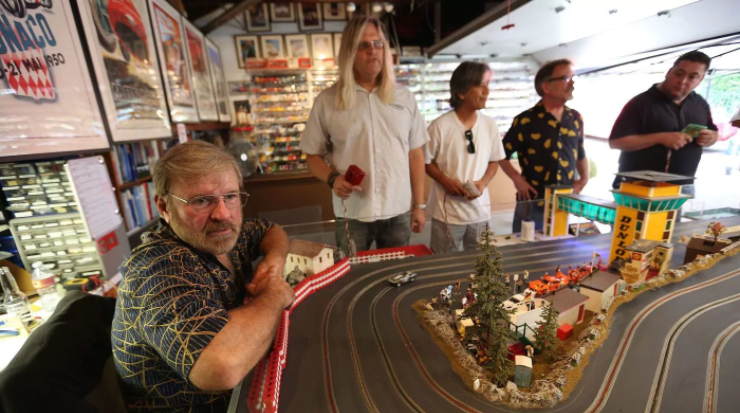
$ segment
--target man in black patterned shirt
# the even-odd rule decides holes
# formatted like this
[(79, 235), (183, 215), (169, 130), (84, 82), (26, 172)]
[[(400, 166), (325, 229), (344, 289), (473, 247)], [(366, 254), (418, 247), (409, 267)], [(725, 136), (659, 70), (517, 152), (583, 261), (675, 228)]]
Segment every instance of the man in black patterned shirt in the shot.
[[(163, 221), (159, 229), (144, 235), (144, 243), (135, 249), (122, 267), (123, 279), (120, 286), (112, 330), (112, 343), (115, 366), (123, 384), (124, 399), (130, 412), (226, 412), (229, 390), (235, 387), (258, 362), (270, 347), (281, 313), (294, 299), (293, 291), (281, 277), (288, 248), (288, 239), (281, 227), (264, 220), (242, 220), (242, 208), (246, 200), (239, 169), (231, 155), (205, 142), (190, 142), (171, 148), (158, 162), (153, 173), (156, 203)], [(251, 262), (261, 255), (263, 259), (252, 273)]]
[[(503, 139), (506, 159), (498, 162), (501, 168), (512, 180), (517, 190), (517, 201), (528, 201), (517, 203), (513, 223), (513, 233), (521, 232), (521, 220), (526, 219), (533, 219), (537, 229), (542, 229), (544, 206), (545, 187), (551, 185), (571, 185), (575, 194), (579, 194), (588, 181), (588, 161), (585, 154), (583, 120), (579, 112), (566, 106), (565, 103), (573, 98), (574, 76), (571, 61), (563, 59), (546, 63), (540, 68), (535, 77), (535, 89), (542, 99), (533, 107), (515, 117), (511, 127)], [(509, 160), (516, 152), (521, 170), (521, 175), (514, 167)]]

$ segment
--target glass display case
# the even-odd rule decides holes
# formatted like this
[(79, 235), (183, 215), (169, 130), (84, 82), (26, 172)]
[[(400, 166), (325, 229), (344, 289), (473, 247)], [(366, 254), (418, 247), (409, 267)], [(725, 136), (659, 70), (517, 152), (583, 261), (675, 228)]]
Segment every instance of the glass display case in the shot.
[(64, 168), (65, 161), (53, 161), (49, 162), (17, 163), (0, 164), (0, 187), (2, 187), (3, 196), (7, 204), (6, 212), (12, 215), (7, 218), (23, 218), (53, 214), (76, 212), (79, 211), (72, 187)]

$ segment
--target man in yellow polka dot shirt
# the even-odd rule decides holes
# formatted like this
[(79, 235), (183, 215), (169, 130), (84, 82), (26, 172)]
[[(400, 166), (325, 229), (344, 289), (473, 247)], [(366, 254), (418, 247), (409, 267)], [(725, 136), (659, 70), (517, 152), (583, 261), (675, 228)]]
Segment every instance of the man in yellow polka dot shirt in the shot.
[[(501, 168), (513, 181), (517, 190), (517, 200), (531, 202), (518, 202), (514, 216), (513, 233), (521, 232), (521, 220), (526, 219), (534, 220), (537, 229), (542, 229), (544, 188), (549, 185), (566, 185), (573, 186), (575, 194), (580, 192), (588, 181), (588, 163), (584, 149), (583, 118), (577, 111), (567, 107), (565, 103), (573, 98), (574, 82), (574, 74), (571, 61), (563, 59), (550, 62), (542, 66), (535, 76), (535, 89), (542, 98), (536, 105), (515, 117), (512, 124), (503, 141), (506, 155), (506, 159), (499, 162)], [(517, 153), (521, 174), (514, 168), (510, 161), (513, 153)]]

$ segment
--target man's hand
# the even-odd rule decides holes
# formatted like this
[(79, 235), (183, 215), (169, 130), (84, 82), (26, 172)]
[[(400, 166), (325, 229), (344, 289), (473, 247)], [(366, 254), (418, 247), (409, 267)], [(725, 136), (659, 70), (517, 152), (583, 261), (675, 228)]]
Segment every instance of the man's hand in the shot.
[(486, 188), (486, 184), (481, 180), (477, 181), (474, 181), (473, 183), (477, 189), (479, 193), (479, 195), (475, 196), (470, 195), (466, 193), (466, 194), (468, 201), (471, 201), (481, 196)]
[(448, 195), (455, 196), (466, 196), (466, 192), (464, 190), (462, 182), (456, 179), (450, 178), (448, 177), (441, 182), (440, 182), (443, 186)]
[(267, 254), (257, 266), (256, 268), (254, 277), (255, 279), (263, 275), (274, 276), (281, 276), (282, 274), (285, 263), (285, 259), (277, 255)]
[(362, 191), (362, 188), (358, 186), (354, 186), (347, 181), (343, 175), (339, 175), (335, 180), (333, 186), (333, 191), (335, 195), (343, 199), (349, 198), (354, 191)]
[(573, 182), (573, 193), (576, 194), (582, 193), (581, 192), (587, 183), (589, 179), (580, 179)]
[(524, 177), (519, 174), (514, 180), (514, 184), (517, 190), (517, 200), (523, 201), (532, 199), (538, 195), (538, 191), (528, 183)]
[(661, 144), (672, 150), (678, 150), (692, 141), (692, 137), (684, 133), (680, 132), (670, 132), (666, 133), (663, 133), (660, 140)]
[(421, 233), (425, 225), (426, 220), (425, 211), (417, 208), (414, 208), (411, 214), (411, 228), (413, 232), (417, 233)]
[[(268, 298), (270, 302), (274, 302), (278, 308), (287, 308), (292, 304), (295, 298), (295, 293), (291, 286), (279, 276), (272, 276), (264, 275), (258, 278), (255, 274), (254, 280), (247, 287), (248, 292), (255, 298), (262, 297)], [(245, 300), (245, 305), (250, 300)]]
[(712, 145), (717, 142), (718, 136), (718, 132), (708, 129), (702, 129), (699, 134), (697, 138), (697, 144), (702, 147), (707, 147)]

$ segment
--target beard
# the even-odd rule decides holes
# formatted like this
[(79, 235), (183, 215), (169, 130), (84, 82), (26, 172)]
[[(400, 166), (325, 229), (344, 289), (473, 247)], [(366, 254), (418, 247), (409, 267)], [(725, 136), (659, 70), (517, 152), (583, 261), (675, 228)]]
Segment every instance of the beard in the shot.
[[(170, 224), (174, 232), (184, 241), (198, 250), (206, 252), (216, 256), (222, 255), (231, 251), (234, 247), (237, 241), (240, 230), (240, 226), (231, 221), (215, 221), (207, 223), (202, 232), (192, 230), (180, 220), (178, 215), (175, 213), (171, 215)], [(208, 232), (229, 229), (229, 233), (222, 235), (209, 235)]]

